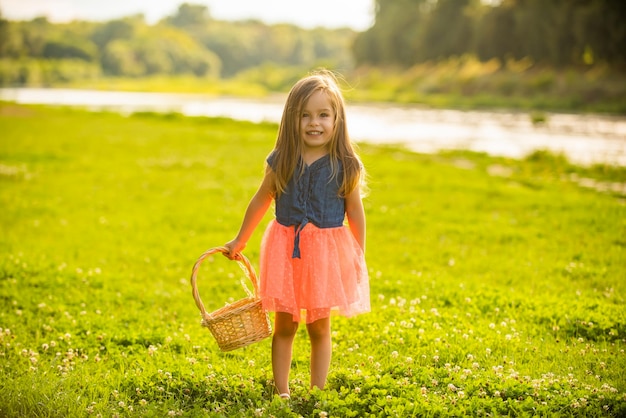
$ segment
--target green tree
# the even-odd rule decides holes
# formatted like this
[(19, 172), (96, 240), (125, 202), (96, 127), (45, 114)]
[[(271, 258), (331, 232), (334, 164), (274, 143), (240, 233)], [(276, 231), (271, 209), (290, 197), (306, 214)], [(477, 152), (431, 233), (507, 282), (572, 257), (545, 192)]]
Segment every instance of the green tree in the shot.
[(135, 28), (138, 23), (128, 19), (123, 19), (121, 20), (116, 20), (110, 21), (99, 27), (95, 30), (92, 36), (93, 42), (97, 45), (100, 50), (104, 50), (110, 42), (117, 40), (130, 40), (135, 34)]
[(474, 50), (477, 56), (483, 60), (489, 60), (493, 58), (497, 58), (503, 60), (508, 56), (521, 59), (524, 55), (515, 30), (515, 13), (514, 4), (510, 2), (504, 2), (498, 7), (486, 7), (481, 15), (475, 22)]
[(622, 68), (626, 65), (626, 18), (626, 2), (619, 0), (597, 0), (585, 2), (577, 9), (573, 19), (573, 29), (577, 47), (576, 56), (582, 61), (588, 64), (599, 61), (603, 61)]
[(420, 43), (420, 37), (423, 31), (423, 22), (424, 12), (429, 5), (427, 0), (376, 0), (375, 7), (375, 23), (370, 29), (356, 36), (353, 48), (355, 59), (358, 64), (382, 65), (397, 65), (408, 66), (417, 61), (416, 53)]
[(107, 43), (102, 56), (102, 67), (105, 74), (120, 76), (124, 75), (129, 76), (137, 76), (145, 74), (145, 67), (139, 60), (133, 47), (129, 41), (121, 39), (117, 39)]
[[(417, 43), (418, 47), (413, 56), (418, 57), (422, 60), (428, 60), (463, 55), (471, 50), (473, 42), (473, 24), (469, 10), (477, 2), (473, 0), (438, 0), (432, 7), (427, 15), (421, 35), (421, 39)], [(408, 61), (404, 64), (410, 65), (414, 62)]]
[(352, 49), (358, 65), (376, 65), (408, 67), (420, 62), (443, 59), (468, 53), (476, 55), (482, 59), (497, 58), (504, 61), (510, 58), (520, 59), (528, 57), (533, 61), (561, 67), (602, 61), (614, 66), (626, 65), (626, 2), (618, 0), (503, 0), (493, 5), (476, 0), (376, 0), (375, 23), (373, 27), (357, 36)]
[(94, 61), (98, 58), (98, 50), (95, 44), (85, 37), (79, 36), (74, 32), (69, 32), (69, 31), (45, 42), (42, 53), (42, 58), (53, 59), (76, 58), (89, 62)]
[(184, 3), (179, 6), (176, 14), (170, 17), (165, 19), (165, 22), (176, 27), (183, 28), (191, 28), (198, 26), (206, 25), (211, 19), (209, 9), (205, 6), (196, 4)]

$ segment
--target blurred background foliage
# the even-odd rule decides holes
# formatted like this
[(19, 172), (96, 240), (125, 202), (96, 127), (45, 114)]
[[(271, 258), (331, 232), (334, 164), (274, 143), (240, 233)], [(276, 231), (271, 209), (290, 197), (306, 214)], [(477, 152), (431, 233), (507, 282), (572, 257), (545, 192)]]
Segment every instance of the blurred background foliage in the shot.
[[(105, 22), (75, 21), (68, 23), (53, 23), (42, 17), (27, 21), (11, 21), (0, 18), (0, 86), (48, 86), (83, 80), (164, 76), (197, 78), (203, 80), (243, 79), (256, 81), (271, 91), (284, 91), (305, 71), (321, 66), (337, 70), (360, 83), (358, 88), (379, 92), (363, 99), (403, 102), (423, 102), (428, 95), (431, 104), (449, 105), (446, 95), (478, 97), (474, 103), (498, 106), (498, 97), (539, 95), (533, 106), (584, 110), (589, 103), (604, 102), (598, 109), (626, 113), (626, 24), (626, 1), (615, 0), (375, 0), (375, 22), (369, 29), (359, 33), (351, 29), (303, 28), (288, 24), (267, 25), (259, 21), (222, 21), (214, 19), (206, 5), (182, 3), (175, 13), (149, 25), (142, 14)], [(541, 106), (546, 94), (553, 98), (549, 105)], [(513, 107), (525, 107), (521, 100)]]
[(623, 68), (626, 63), (626, 2), (619, 0), (508, 0), (497, 1), (456, 0), (376, 0), (376, 20), (374, 26), (357, 36), (353, 49), (357, 63), (378, 65), (391, 63), (404, 67), (409, 67), (417, 63), (473, 53), (481, 60), (497, 59), (503, 62), (509, 59), (527, 58), (535, 62), (557, 66), (588, 65), (599, 62)]

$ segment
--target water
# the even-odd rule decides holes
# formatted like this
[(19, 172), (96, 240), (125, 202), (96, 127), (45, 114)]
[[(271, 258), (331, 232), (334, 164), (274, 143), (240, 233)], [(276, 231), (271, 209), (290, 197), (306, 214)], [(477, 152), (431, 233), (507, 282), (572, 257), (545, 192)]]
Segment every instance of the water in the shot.
[[(605, 163), (626, 166), (626, 117), (619, 116), (586, 115), (547, 113), (547, 123), (534, 125), (526, 112), (468, 111), (429, 109), (416, 106), (404, 106), (388, 104), (349, 104), (346, 110), (351, 137), (359, 142), (386, 143), (401, 144), (412, 150), (429, 153), (447, 149), (463, 149), (516, 158), (524, 157), (533, 151), (543, 149), (565, 154), (570, 161), (580, 164)], [(26, 104), (41, 104), (79, 106), (94, 110), (115, 110), (126, 114), (139, 111), (177, 112), (190, 116), (222, 116), (240, 120), (280, 122), (285, 96), (280, 95), (259, 99), (205, 96), (194, 94), (143, 93), (97, 91), (93, 90), (4, 88), (0, 90), (0, 100)]]

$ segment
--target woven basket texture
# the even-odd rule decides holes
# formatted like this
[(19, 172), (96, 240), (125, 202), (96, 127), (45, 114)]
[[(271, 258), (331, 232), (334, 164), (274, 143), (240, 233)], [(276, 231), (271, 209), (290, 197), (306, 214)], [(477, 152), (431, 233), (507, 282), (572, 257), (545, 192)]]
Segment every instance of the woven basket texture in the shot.
[(254, 293), (250, 293), (247, 287), (243, 286), (249, 296), (209, 313), (206, 310), (200, 296), (197, 285), (198, 271), (203, 261), (214, 254), (228, 252), (225, 247), (216, 247), (208, 250), (200, 256), (194, 265), (191, 278), (192, 294), (202, 316), (202, 325), (208, 328), (217, 342), (221, 351), (231, 351), (260, 341), (270, 336), (272, 331), (268, 313), (263, 308), (258, 293), (259, 284), (257, 276), (248, 259), (241, 252), (237, 261), (244, 272), (253, 285)]

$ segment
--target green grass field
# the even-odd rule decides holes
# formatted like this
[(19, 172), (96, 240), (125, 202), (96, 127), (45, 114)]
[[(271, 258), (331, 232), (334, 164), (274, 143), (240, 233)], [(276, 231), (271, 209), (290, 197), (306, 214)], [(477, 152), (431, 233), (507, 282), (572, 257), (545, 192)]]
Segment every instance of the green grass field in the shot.
[[(292, 400), (286, 403), (273, 395), (269, 340), (229, 353), (221, 353), (208, 330), (202, 327), (189, 282), (192, 265), (203, 250), (226, 243), (236, 233), (247, 203), (261, 179), (264, 158), (273, 147), (277, 126), (175, 115), (94, 113), (62, 108), (26, 107), (0, 103), (0, 417), (129, 416), (336, 416), (626, 416), (626, 195), (581, 187), (574, 177), (626, 183), (624, 167), (572, 167), (561, 157), (539, 152), (519, 161), (462, 152), (422, 155), (396, 148), (361, 145), (361, 155), (369, 173), (367, 260), (371, 278), (372, 312), (351, 319), (333, 318), (333, 358), (327, 389), (308, 391), (308, 341), (302, 328), (296, 340), (292, 373)], [(220, 256), (204, 264), (199, 276), (200, 292), (209, 311), (244, 296), (237, 264)], [(256, 266), (264, 222), (248, 244), (246, 254)]]

